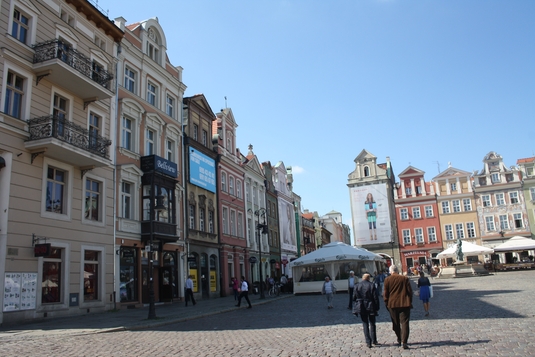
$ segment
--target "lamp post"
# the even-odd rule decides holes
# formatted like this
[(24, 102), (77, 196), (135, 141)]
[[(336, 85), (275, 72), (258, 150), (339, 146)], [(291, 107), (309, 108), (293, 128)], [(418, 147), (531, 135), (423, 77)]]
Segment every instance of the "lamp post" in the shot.
[(148, 256), (148, 263), (149, 285), (149, 304), (148, 319), (156, 319), (155, 304), (155, 296), (153, 276), (153, 265), (154, 255), (153, 251), (154, 241), (154, 222), (157, 214), (159, 216), (160, 212), (165, 210), (166, 208), (163, 204), (163, 196), (160, 194), (155, 196), (155, 192), (157, 188), (154, 184), (154, 177), (155, 173), (153, 171), (152, 175), (152, 179), (150, 191), (150, 234)]
[[(261, 259), (262, 252), (261, 243), (261, 234), (264, 234), (268, 232), (268, 228), (266, 216), (266, 211), (263, 207), (253, 212), (257, 218), (256, 231), (257, 229), (259, 260), (259, 272), (260, 276), (259, 280), (260, 286), (260, 299), (265, 299), (262, 278), (263, 280), (262, 257)], [(262, 217), (262, 223), (260, 223), (260, 217)], [(252, 212), (250, 209), (247, 211)]]

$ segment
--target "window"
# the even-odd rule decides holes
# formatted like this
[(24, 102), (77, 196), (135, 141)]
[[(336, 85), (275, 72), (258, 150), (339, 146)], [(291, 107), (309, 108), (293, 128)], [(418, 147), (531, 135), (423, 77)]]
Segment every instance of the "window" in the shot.
[(232, 210), (230, 212), (230, 235), (232, 236), (236, 236), (236, 211)]
[(60, 16), (61, 19), (70, 26), (73, 27), (74, 27), (74, 23), (75, 17), (67, 11), (65, 9), (61, 9)]
[(214, 211), (210, 210), (209, 213), (208, 219), (209, 227), (209, 233), (214, 233)]
[(433, 217), (433, 206), (429, 205), (424, 207), (425, 211), (426, 218), (427, 217)]
[(446, 224), (444, 227), (445, 234), (446, 240), (453, 240), (453, 226), (450, 224)]
[(104, 51), (106, 51), (106, 41), (102, 38), (96, 35), (95, 34), (94, 41), (95, 45)]
[(231, 176), (229, 176), (229, 193), (230, 195), (234, 195), (234, 178)]
[(423, 244), (424, 242), (423, 229), (421, 228), (415, 228), (415, 236), (417, 244)]
[(500, 229), (503, 230), (509, 229), (508, 219), (507, 215), (499, 215)]
[(26, 44), (28, 39), (29, 25), (29, 17), (21, 12), (19, 9), (15, 9), (13, 13), (13, 19), (11, 35), (22, 43)]
[(496, 201), (496, 205), (505, 205), (504, 193), (496, 193), (495, 196)]
[(405, 228), (402, 232), (403, 240), (404, 244), (411, 244), (411, 239), (410, 230), (406, 229)]
[(515, 213), (514, 215), (513, 213), (514, 227), (517, 228), (523, 228), (522, 214), (520, 213)]
[(416, 193), (418, 194), (422, 194), (422, 187), (420, 186), (416, 186)]
[(189, 206), (189, 229), (195, 229), (195, 206), (191, 204)]
[[(248, 182), (246, 182), (245, 187), (245, 192), (246, 200), (247, 202), (251, 202), (250, 189), (251, 191), (251, 184)], [(535, 188), (534, 190), (534, 195), (533, 193), (532, 197), (535, 197)]]
[(464, 231), (464, 225), (461, 223), (457, 223), (456, 225), (455, 223), (456, 235), (457, 239), (463, 239), (465, 238)]
[(485, 218), (486, 230), (489, 231), (495, 231), (495, 227), (494, 218), (493, 216), (486, 216)]
[(205, 231), (205, 210), (202, 208), (200, 208), (199, 211), (199, 226), (201, 231)]
[(428, 226), (427, 231), (429, 242), (436, 242), (436, 232), (435, 227), (429, 227)]
[(364, 169), (364, 175), (365, 177), (369, 177), (370, 175), (370, 170), (368, 166), (365, 166)]
[(229, 230), (228, 225), (228, 208), (224, 207), (222, 210), (222, 222), (223, 234), (228, 234)]
[(255, 186), (253, 188), (253, 204), (258, 204), (257, 198), (258, 194), (258, 189), (255, 184)]
[(193, 134), (193, 139), (196, 141), (198, 141), (198, 126), (199, 125), (195, 124), (193, 126), (193, 131), (192, 136)]
[(98, 142), (99, 142), (100, 131), (101, 117), (97, 115), (92, 112), (90, 112), (89, 123), (89, 148), (95, 150), (99, 150), (99, 146)]
[(136, 87), (135, 89), (136, 81), (136, 74), (133, 70), (128, 67), (125, 67), (124, 85), (125, 89), (133, 93), (136, 93)]
[(174, 118), (174, 112), (175, 100), (171, 96), (167, 95), (166, 102), (166, 114), (172, 118)]
[(132, 219), (131, 213), (132, 215), (132, 184), (127, 182), (122, 182), (121, 187), (121, 200), (122, 218), (128, 219)]
[(518, 192), (509, 192), (510, 204), (515, 204), (519, 203)]
[(173, 140), (169, 139), (167, 139), (166, 142), (166, 159), (170, 161), (175, 162), (175, 143)]
[(411, 187), (406, 187), (405, 190), (406, 195), (411, 195)]
[(94, 60), (93, 59), (92, 68), (92, 79), (96, 82), (108, 88), (109, 81), (106, 79), (105, 70), (106, 72), (105, 66), (101, 64)]
[(47, 194), (46, 203), (46, 211), (50, 212), (63, 214), (65, 209), (65, 204), (64, 199), (65, 195), (67, 174), (65, 171), (49, 166), (47, 176), (47, 186), (46, 190)]
[(84, 218), (88, 220), (95, 221), (102, 221), (101, 205), (102, 183), (93, 179), (87, 178), (85, 188), (85, 197)]
[(154, 45), (150, 43), (148, 43), (147, 46), (147, 53), (151, 59), (158, 63), (159, 63), (159, 52), (158, 48)]
[(65, 98), (58, 94), (54, 94), (53, 105), (53, 114), (55, 118), (55, 119), (59, 119), (60, 121), (64, 120), (68, 118), (68, 111), (67, 107), (68, 103), (68, 99)]
[(451, 192), (457, 191), (457, 184), (455, 183), (451, 183), (450, 186)]
[(468, 238), (475, 238), (476, 235), (475, 230), (475, 226), (473, 222), (467, 222), (466, 225), (466, 229)]
[(146, 136), (145, 151), (145, 155), (154, 155), (156, 154), (155, 149), (155, 141), (156, 137), (155, 135), (155, 131), (154, 131), (150, 129), (146, 129)]
[(463, 207), (465, 212), (470, 211), (472, 210), (471, 205), (471, 200), (470, 198), (466, 198), (464, 199), (463, 200)]
[(244, 237), (243, 226), (243, 213), (239, 212), (238, 214), (237, 227), (237, 233), (238, 237), (242, 238)]
[(482, 195), (482, 202), (484, 207), (490, 207), (491, 205), (490, 195)]
[(132, 131), (133, 129), (132, 124), (132, 120), (125, 117), (123, 117), (122, 120), (122, 124), (121, 143), (122, 147), (128, 150), (132, 151), (133, 149), (133, 138)]
[(409, 219), (408, 214), (408, 209), (406, 208), (401, 208), (400, 211), (400, 219), (403, 220), (407, 220)]
[(227, 188), (226, 179), (227, 178), (226, 173), (222, 172), (221, 175), (221, 189), (223, 192), (227, 192)]
[(446, 214), (450, 213), (450, 210), (449, 201), (443, 201), (442, 204), (442, 210), (444, 214)]
[(21, 119), (22, 113), (22, 108), (24, 92), (24, 87), (25, 79), (12, 71), (8, 71), (5, 93), (4, 113), (16, 118)]
[(460, 200), (453, 200), (452, 203), (453, 212), (456, 213), (461, 212), (461, 209)]
[(100, 253), (99, 251), (85, 250), (84, 253), (84, 259), (83, 263), (84, 269), (84, 302), (96, 300), (100, 300), (99, 297), (99, 261)]
[(236, 196), (240, 199), (242, 199), (242, 182), (240, 180), (236, 180)]
[(208, 145), (208, 134), (206, 130), (203, 130), (202, 133), (202, 144), (206, 146)]
[(412, 210), (413, 218), (415, 219), (419, 219), (421, 218), (421, 214), (420, 207), (413, 207)]
[(152, 105), (155, 106), (157, 106), (157, 87), (153, 84), (150, 82), (148, 82), (147, 87), (147, 102)]
[(61, 303), (62, 299), (61, 291), (63, 290), (63, 271), (64, 267), (63, 262), (63, 249), (52, 247), (50, 255), (43, 258), (41, 293), (41, 300), (42, 304)]
[(530, 189), (531, 201), (535, 201), (535, 187), (531, 187)]
[(497, 183), (501, 182), (501, 178), (499, 173), (492, 173), (491, 175), (491, 179), (492, 183)]

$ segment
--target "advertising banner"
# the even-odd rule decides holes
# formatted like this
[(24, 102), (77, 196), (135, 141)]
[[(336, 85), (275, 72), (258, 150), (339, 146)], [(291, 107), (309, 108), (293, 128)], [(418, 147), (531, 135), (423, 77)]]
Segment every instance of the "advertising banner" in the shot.
[(189, 152), (190, 173), (189, 178), (191, 183), (214, 193), (216, 192), (215, 179), (215, 161), (211, 158), (196, 150), (190, 147)]
[(280, 233), (281, 245), (282, 249), (293, 252), (297, 252), (296, 233), (295, 224), (294, 207), (292, 203), (279, 199), (278, 202), (279, 213)]
[(360, 246), (365, 245), (390, 242), (391, 238), (390, 212), (386, 184), (376, 184), (350, 188), (353, 228), (355, 244)]

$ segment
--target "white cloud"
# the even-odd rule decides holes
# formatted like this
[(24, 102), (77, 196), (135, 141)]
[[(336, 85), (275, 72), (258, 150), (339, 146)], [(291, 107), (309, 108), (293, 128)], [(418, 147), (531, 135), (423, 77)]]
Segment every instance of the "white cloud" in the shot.
[(292, 166), (292, 173), (295, 174), (300, 174), (305, 172), (305, 169), (299, 166)]

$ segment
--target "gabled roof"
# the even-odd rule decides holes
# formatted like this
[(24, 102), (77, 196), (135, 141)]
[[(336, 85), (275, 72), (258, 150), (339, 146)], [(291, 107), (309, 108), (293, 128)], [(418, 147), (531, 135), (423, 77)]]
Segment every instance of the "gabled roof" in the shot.
[(398, 175), (399, 178), (405, 178), (409, 177), (422, 176), (422, 178), (425, 174), (425, 172), (412, 166), (409, 166), (399, 174)]
[(466, 171), (455, 168), (450, 166), (445, 170), (440, 173), (431, 180), (435, 181), (453, 177), (470, 177), (471, 173)]
[(535, 162), (535, 157), (531, 157), (529, 158), (525, 158), (519, 159), (517, 160), (517, 164), (526, 163), (531, 163)]
[(365, 149), (363, 149), (360, 153), (355, 159), (354, 162), (358, 162), (361, 161), (365, 158), (370, 158), (377, 159), (377, 157)]

